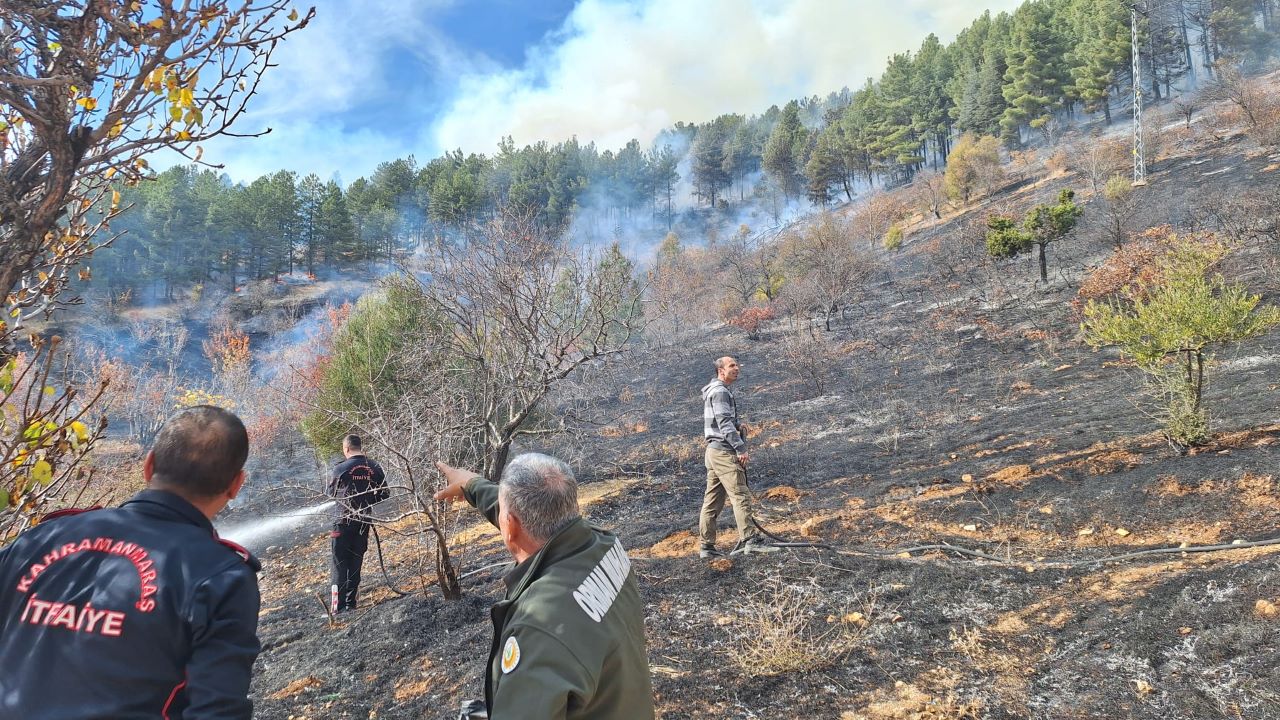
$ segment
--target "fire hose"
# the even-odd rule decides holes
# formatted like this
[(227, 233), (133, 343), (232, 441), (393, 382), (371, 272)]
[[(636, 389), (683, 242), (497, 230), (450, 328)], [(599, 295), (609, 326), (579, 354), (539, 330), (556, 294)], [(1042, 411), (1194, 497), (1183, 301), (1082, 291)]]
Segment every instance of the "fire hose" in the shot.
[[(937, 550), (985, 560), (1004, 565), (1028, 566), (1046, 568), (1074, 568), (1133, 559), (1149, 555), (1201, 553), (1280, 545), (1280, 537), (1253, 541), (1236, 540), (1230, 543), (1208, 545), (1149, 548), (1106, 557), (1085, 560), (1041, 562), (1017, 562), (988, 553), (943, 542), (886, 550), (858, 547), (841, 548), (825, 543), (791, 541), (768, 530), (753, 517), (751, 522), (760, 532), (774, 541), (772, 545), (782, 548), (810, 548), (826, 550), (842, 555), (850, 555), (893, 558), (913, 553)], [(753, 499), (746, 472), (743, 467), (745, 489)], [(739, 549), (746, 540), (740, 539), (734, 549)]]
[(405, 597), (411, 594), (397, 588), (391, 578), (386, 568), (383, 554), (382, 545), (376, 524), (371, 524), (372, 533), (374, 537), (380, 568), (386, 584), (389, 590), (398, 596)]

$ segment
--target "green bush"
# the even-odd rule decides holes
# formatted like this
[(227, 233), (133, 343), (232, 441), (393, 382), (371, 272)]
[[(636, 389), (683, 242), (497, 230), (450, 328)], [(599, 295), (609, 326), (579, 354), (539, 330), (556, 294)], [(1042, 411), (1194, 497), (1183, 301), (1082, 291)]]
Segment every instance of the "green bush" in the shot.
[(1171, 249), (1158, 260), (1156, 278), (1140, 281), (1122, 290), (1119, 297), (1103, 302), (1092, 300), (1085, 307), (1082, 329), (1086, 342), (1095, 347), (1114, 345), (1146, 375), (1149, 393), (1158, 401), (1158, 415), (1169, 441), (1182, 449), (1202, 443), (1209, 438), (1209, 419), (1201, 401), (1213, 358), (1211, 347), (1234, 343), (1264, 333), (1280, 321), (1280, 308), (1272, 306), (1258, 307), (1261, 296), (1249, 294), (1241, 283), (1227, 283), (1220, 274), (1210, 272), (1229, 250), (1221, 244), (1178, 239), (1170, 237)]
[(896, 251), (902, 247), (904, 239), (904, 231), (900, 225), (894, 224), (889, 229), (884, 238), (883, 244), (887, 250)]

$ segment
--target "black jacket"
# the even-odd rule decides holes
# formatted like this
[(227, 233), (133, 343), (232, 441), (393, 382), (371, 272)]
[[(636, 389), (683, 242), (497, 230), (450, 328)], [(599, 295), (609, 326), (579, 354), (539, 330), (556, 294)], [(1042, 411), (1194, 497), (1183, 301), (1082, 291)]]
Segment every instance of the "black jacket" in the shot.
[(327, 490), (328, 495), (336, 500), (335, 519), (338, 523), (360, 522), (368, 517), (370, 508), (377, 503), (389, 497), (389, 492), (385, 484), (385, 473), (379, 464), (363, 455), (355, 455), (338, 464), (334, 469)]
[(187, 501), (169, 492), (146, 489), (119, 508), (56, 512), (0, 552), (0, 718), (131, 720), (135, 718), (248, 719), (253, 714), (248, 695), (252, 665), (261, 647), (256, 635), (259, 608), (258, 561), (236, 545), (218, 540), (209, 519)]

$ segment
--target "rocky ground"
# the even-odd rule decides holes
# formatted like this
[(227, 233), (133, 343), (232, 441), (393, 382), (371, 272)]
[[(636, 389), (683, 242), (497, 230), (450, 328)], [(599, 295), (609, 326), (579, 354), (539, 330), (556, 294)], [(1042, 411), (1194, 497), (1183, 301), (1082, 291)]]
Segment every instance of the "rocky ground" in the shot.
[[(1280, 717), (1280, 545), (1117, 557), (1148, 549), (1225, 545), (1280, 537), (1280, 487), (1274, 467), (1280, 424), (1276, 393), (1280, 332), (1225, 353), (1208, 387), (1217, 433), (1212, 444), (1184, 457), (1174, 452), (1132, 401), (1135, 377), (1108, 352), (1093, 352), (1078, 341), (1071, 302), (1083, 272), (1107, 255), (1096, 223), (1052, 250), (1050, 283), (1034, 284), (1033, 258), (992, 265), (964, 241), (979, 210), (916, 227), (886, 273), (824, 337), (823, 361), (807, 376), (796, 369), (794, 332), (783, 322), (753, 342), (729, 328), (707, 330), (670, 347), (638, 348), (599, 400), (618, 404), (623, 414), (604, 427), (583, 430), (556, 447), (581, 473), (585, 514), (617, 532), (631, 552), (647, 608), (648, 649), (659, 710), (663, 718), (1022, 719), (1140, 718), (1153, 720)], [(500, 569), (485, 567), (506, 557), (494, 532), (470, 519), (454, 539), (466, 576), (462, 601), (444, 602), (434, 587), (414, 588), (412, 541), (384, 531), (390, 574), (413, 594), (399, 598), (386, 588), (371, 549), (360, 609), (331, 626), (318, 597), (327, 587), (327, 537), (313, 525), (265, 549), (260, 657), (253, 692), (261, 718), (453, 718), (461, 699), (481, 696), (491, 629), (486, 609), (501, 596)], [(831, 546), (709, 562), (696, 559), (696, 517), (702, 490), (699, 387), (711, 376), (710, 359), (728, 352), (745, 363), (737, 394), (754, 449), (751, 479), (764, 525), (780, 536)], [(1238, 135), (1186, 137), (1154, 165), (1142, 223), (1191, 224), (1208, 187), (1231, 193), (1276, 182), (1277, 160)], [(1249, 247), (1229, 271), (1274, 302), (1277, 289), (1265, 247)], [(1061, 174), (1022, 185), (999, 201), (1027, 205), (1081, 181)], [(895, 551), (943, 543), (983, 555), (937, 549)], [(722, 542), (733, 543), (732, 518), (724, 513)]]

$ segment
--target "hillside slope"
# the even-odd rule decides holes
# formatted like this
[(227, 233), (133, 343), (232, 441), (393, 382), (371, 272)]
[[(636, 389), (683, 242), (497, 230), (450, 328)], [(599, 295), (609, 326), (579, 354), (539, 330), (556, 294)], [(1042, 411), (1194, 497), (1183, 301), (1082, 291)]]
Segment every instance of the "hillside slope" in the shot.
[[(659, 709), (665, 719), (828, 717), (886, 719), (1041, 718), (1272, 718), (1280, 716), (1280, 546), (1107, 559), (1145, 549), (1224, 544), (1280, 537), (1280, 486), (1274, 470), (1280, 423), (1275, 394), (1280, 334), (1272, 333), (1225, 356), (1209, 391), (1219, 430), (1212, 445), (1185, 457), (1173, 452), (1129, 398), (1134, 379), (1108, 352), (1093, 352), (1078, 342), (1072, 301), (1082, 274), (1108, 254), (1097, 225), (1088, 223), (1052, 252), (1050, 283), (1037, 286), (1031, 258), (997, 264), (982, 259), (972, 227), (981, 209), (913, 228), (887, 274), (824, 336), (824, 354), (807, 382), (790, 352), (797, 336), (782, 322), (754, 342), (725, 327), (634, 352), (597, 403), (617, 403), (623, 414), (605, 428), (583, 429), (549, 449), (571, 458), (582, 482), (588, 519), (617, 531), (633, 556), (646, 606), (650, 659)], [(265, 557), (262, 653), (253, 690), (262, 718), (452, 718), (461, 699), (481, 696), (490, 631), (487, 607), (501, 596), (500, 569), (483, 567), (506, 557), (493, 532), (477, 525), (458, 539), (467, 571), (464, 600), (444, 603), (433, 589), (400, 599), (384, 588), (371, 550), (360, 610), (331, 628), (314, 594), (327, 586), (327, 539), (319, 535)], [(710, 563), (696, 559), (695, 519), (702, 491), (698, 389), (721, 354), (735, 354), (745, 365), (738, 395), (754, 447), (751, 479), (765, 526), (779, 535), (831, 545)], [(1143, 204), (1143, 225), (1196, 221), (1195, 204), (1275, 184), (1279, 158), (1230, 133), (1176, 142), (1153, 169)], [(1268, 269), (1272, 249), (1246, 245), (1228, 271), (1273, 302), (1280, 285)], [(988, 203), (1024, 207), (1081, 182), (1064, 174), (1030, 181)], [(404, 580), (407, 550), (395, 536), (385, 536), (393, 576)], [(895, 554), (895, 549), (945, 543), (987, 556), (931, 549)]]

